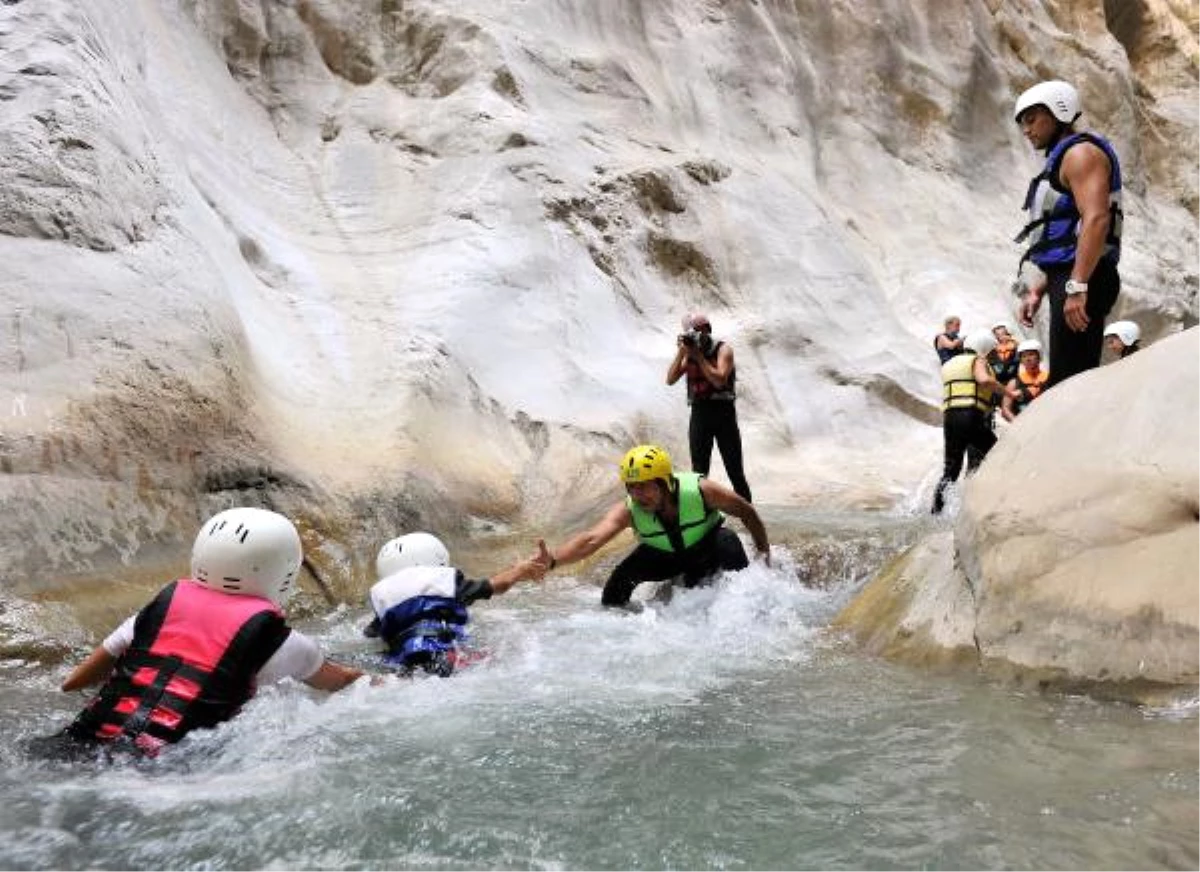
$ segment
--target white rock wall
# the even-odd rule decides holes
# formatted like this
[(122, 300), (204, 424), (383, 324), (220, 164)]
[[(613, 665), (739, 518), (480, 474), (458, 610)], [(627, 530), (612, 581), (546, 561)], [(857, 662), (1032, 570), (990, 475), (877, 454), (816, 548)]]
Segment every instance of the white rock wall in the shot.
[(663, 441), (686, 463), (684, 390), (662, 384), (681, 313), (703, 307), (737, 350), (749, 478), (760, 501), (915, 507), (940, 462), (940, 433), (926, 422), (938, 388), (930, 338), (949, 309), (976, 326), (1007, 314), (1023, 185), (1038, 165), (1009, 118), (1014, 95), (1037, 79), (1059, 74), (1080, 84), (1089, 122), (1118, 142), (1130, 187), (1122, 312), (1143, 319), (1152, 339), (1196, 320), (1196, 13), (1167, 1), (1123, 4), (1106, 30), (1105, 3), (970, 2), (952, 17), (936, 2), (886, 2), (865, 17), (853, 4), (684, 2), (300, 0), (285, 5), (226, 0), (26, 0), (0, 7), (0, 295), (10, 318), (0, 357), (0, 405), (11, 405), (3, 432), (4, 574), (83, 572), (179, 547), (206, 509), (252, 499), (315, 515), (326, 534), (362, 544), (404, 519), (461, 520), (462, 512), (545, 521), (605, 497), (608, 465), (635, 439)]

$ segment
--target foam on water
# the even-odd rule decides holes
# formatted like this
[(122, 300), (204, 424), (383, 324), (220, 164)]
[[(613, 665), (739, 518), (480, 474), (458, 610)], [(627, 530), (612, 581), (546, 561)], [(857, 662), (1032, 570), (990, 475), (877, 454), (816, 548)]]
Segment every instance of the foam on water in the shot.
[[(649, 584), (637, 591), (640, 613), (601, 608), (598, 587), (561, 574), (472, 608), (474, 642), (488, 657), (446, 679), (392, 677), (376, 687), (365, 681), (329, 697), (297, 684), (264, 689), (233, 722), (192, 734), (157, 760), (132, 765), (82, 765), (33, 760), (5, 749), (0, 867), (31, 868), (764, 868), (898, 866), (1086, 866), (1105, 858), (1135, 866), (1194, 863), (1195, 781), (1195, 711), (1138, 713), (1086, 701), (1021, 700), (971, 681), (934, 680), (861, 657), (845, 657), (823, 632), (847, 589), (809, 589), (786, 548), (775, 548), (772, 569), (757, 563), (704, 589), (678, 590), (664, 603)], [(360, 636), (366, 610), (348, 607), (303, 627), (337, 657), (362, 658), (375, 643)], [(47, 688), (36, 682), (6, 692), (20, 732), (48, 733), (77, 699), (46, 711)]]
[[(330, 697), (293, 684), (263, 689), (238, 718), (214, 730), (194, 733), (162, 760), (132, 769), (101, 768), (92, 786), (155, 808), (210, 799), (245, 798), (286, 788), (288, 769), (311, 767), (314, 756), (336, 750), (339, 743), (380, 729), (423, 734), (430, 719), (435, 717), (441, 742), (461, 731), (473, 731), (481, 715), (558, 712), (607, 718), (694, 697), (769, 663), (796, 664), (810, 656), (812, 636), (827, 619), (831, 596), (799, 585), (784, 556), (785, 567), (770, 569), (757, 563), (706, 588), (676, 590), (668, 602), (653, 601), (640, 589), (641, 613), (600, 608), (598, 589), (570, 577), (554, 577), (541, 589), (519, 588), (503, 598), (474, 607), (473, 641), (489, 655), (482, 662), (460, 671), (450, 680), (388, 678), (381, 687), (364, 682)], [(306, 628), (330, 651), (360, 655), (368, 646), (358, 634), (366, 613), (346, 610)], [(181, 758), (194, 758), (195, 766), (180, 765)]]
[[(437, 721), (436, 740), (442, 743), (476, 733), (480, 717), (532, 721), (549, 716), (621, 719), (667, 704), (693, 699), (767, 663), (796, 664), (810, 656), (812, 636), (824, 621), (829, 595), (803, 588), (789, 571), (754, 565), (707, 588), (675, 591), (669, 603), (646, 602), (640, 614), (598, 607), (598, 589), (569, 578), (554, 578), (541, 592), (525, 588), (474, 609), (473, 639), (488, 655), (482, 662), (459, 671), (451, 680), (393, 678), (377, 688), (363, 683), (327, 699), (295, 688), (266, 689), (238, 719), (224, 726), (211, 741), (240, 767), (259, 759), (273, 767), (296, 756), (297, 746), (318, 752), (339, 734), (348, 740), (383, 729), (414, 735), (428, 734), (429, 720)], [(326, 647), (336, 651), (347, 646), (346, 628), (361, 626), (362, 615), (348, 615), (346, 621), (318, 633)]]

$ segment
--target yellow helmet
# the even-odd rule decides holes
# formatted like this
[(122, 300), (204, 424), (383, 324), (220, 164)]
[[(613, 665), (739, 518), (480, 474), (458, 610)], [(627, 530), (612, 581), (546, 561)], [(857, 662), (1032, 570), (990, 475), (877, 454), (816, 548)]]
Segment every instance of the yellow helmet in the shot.
[(673, 473), (670, 456), (663, 448), (652, 445), (641, 445), (630, 449), (622, 460), (619, 469), (620, 477), (623, 484), (629, 484), (661, 479), (671, 482)]

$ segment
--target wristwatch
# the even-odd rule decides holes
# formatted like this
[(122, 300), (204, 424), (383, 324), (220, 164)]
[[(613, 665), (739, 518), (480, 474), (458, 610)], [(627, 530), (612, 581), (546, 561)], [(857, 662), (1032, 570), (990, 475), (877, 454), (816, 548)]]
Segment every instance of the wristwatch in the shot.
[(1088, 289), (1088, 286), (1086, 282), (1081, 282), (1070, 279), (1065, 283), (1065, 291), (1068, 296), (1087, 293)]

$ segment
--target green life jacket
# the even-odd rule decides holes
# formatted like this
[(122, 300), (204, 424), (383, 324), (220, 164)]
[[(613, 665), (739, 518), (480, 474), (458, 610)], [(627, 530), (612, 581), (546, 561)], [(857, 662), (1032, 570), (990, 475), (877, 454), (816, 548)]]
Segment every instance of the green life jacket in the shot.
[(632, 516), (634, 531), (641, 543), (659, 550), (670, 552), (685, 550), (694, 546), (710, 532), (723, 523), (724, 515), (719, 511), (706, 507), (700, 489), (701, 474), (693, 473), (675, 474), (678, 490), (678, 529), (672, 528), (670, 533), (655, 514), (645, 511), (632, 498), (627, 496), (626, 502)]

